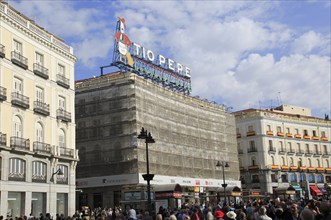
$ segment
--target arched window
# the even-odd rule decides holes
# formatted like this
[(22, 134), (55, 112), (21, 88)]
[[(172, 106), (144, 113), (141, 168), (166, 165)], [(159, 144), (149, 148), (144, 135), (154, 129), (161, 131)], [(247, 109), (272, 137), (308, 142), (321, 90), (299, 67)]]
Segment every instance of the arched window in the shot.
[(284, 152), (284, 149), (283, 142), (279, 141), (279, 144), (280, 152)]
[(60, 129), (59, 132), (59, 137), (58, 142), (60, 147), (66, 147), (66, 138), (65, 133), (63, 129)]
[(13, 129), (12, 133), (14, 137), (21, 137), (23, 136), (22, 131), (22, 121), (20, 117), (16, 115), (13, 118)]
[(282, 165), (285, 165), (285, 158), (283, 157), (281, 157), (282, 163)]
[(271, 160), (273, 165), (275, 164), (275, 161), (274, 156), (271, 156)]
[(25, 181), (26, 167), (26, 162), (23, 160), (19, 158), (10, 158), (9, 161), (9, 173), (8, 178), (9, 180), (18, 181)]
[(319, 154), (318, 145), (316, 144), (314, 144), (315, 152), (315, 154)]
[(293, 152), (292, 146), (291, 142), (288, 142), (289, 149), (288, 147), (289, 152)]
[(35, 128), (35, 140), (38, 142), (44, 142), (44, 130), (42, 124), (39, 122), (37, 122)]
[(297, 143), (297, 147), (298, 153), (301, 153), (301, 147), (300, 143)]
[(252, 157), (251, 160), (251, 165), (254, 166), (255, 166), (256, 162), (256, 158), (254, 157)]
[(61, 165), (61, 164), (57, 166), (57, 170), (60, 169), (61, 169), (62, 173), (62, 175), (57, 175), (56, 180), (57, 178), (56, 182), (60, 184), (68, 184), (68, 166), (64, 165)]
[(318, 159), (316, 159), (316, 163), (318, 167), (321, 167), (320, 160)]
[(303, 166), (302, 162), (302, 158), (298, 158), (298, 167), (299, 167)]
[(311, 159), (310, 158), (306, 159), (308, 160), (308, 166), (311, 167), (312, 166)]
[(311, 153), (309, 148), (309, 144), (306, 144), (306, 153)]
[(329, 160), (327, 159), (325, 159), (325, 166), (326, 168), (330, 168)]
[(290, 157), (290, 166), (294, 166), (294, 161), (292, 157)]
[(46, 182), (46, 177), (47, 169), (46, 171), (47, 166), (46, 163), (39, 161), (33, 161), (32, 164), (32, 181), (35, 182)]

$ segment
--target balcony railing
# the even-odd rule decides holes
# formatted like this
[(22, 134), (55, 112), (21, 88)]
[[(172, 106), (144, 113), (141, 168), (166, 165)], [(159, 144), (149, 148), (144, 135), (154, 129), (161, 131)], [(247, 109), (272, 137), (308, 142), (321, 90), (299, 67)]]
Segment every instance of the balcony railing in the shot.
[(302, 150), (298, 150), (296, 154), (298, 156), (302, 156), (304, 153), (304, 151)]
[(273, 147), (269, 147), (268, 152), (271, 153), (275, 153), (276, 151), (277, 150)]
[(317, 157), (321, 156), (321, 152), (317, 151), (316, 151), (313, 156), (316, 157)]
[(312, 152), (308, 151), (306, 151), (305, 154), (305, 156), (311, 156), (312, 154)]
[(257, 152), (257, 148), (249, 148), (248, 151), (248, 153), (255, 152)]
[(246, 134), (246, 136), (255, 136), (256, 134), (256, 132), (254, 131), (248, 131)]
[(17, 148), (25, 150), (30, 150), (30, 140), (28, 139), (13, 136), (13, 137), (10, 138), (10, 146), (13, 148)]
[(6, 144), (6, 139), (7, 135), (3, 133), (0, 132), (0, 145), (2, 146), (6, 146), (7, 142)]
[(37, 142), (33, 142), (33, 151), (37, 153), (50, 154), (51, 154), (51, 146), (52, 145), (41, 142), (35, 141)]
[(23, 69), (27, 69), (28, 67), (28, 59), (19, 53), (20, 52), (13, 51), (11, 53), (11, 59), (12, 63), (13, 63), (23, 68)]
[(32, 178), (32, 182), (45, 183), (46, 181), (46, 175), (34, 175), (33, 173)]
[(1, 101), (5, 101), (7, 98), (7, 89), (5, 88), (0, 86), (0, 99)]
[(278, 153), (278, 154), (283, 155), (286, 153), (286, 149), (280, 149)]
[(3, 58), (5, 57), (5, 46), (1, 44), (0, 45), (0, 57)]
[(324, 152), (322, 156), (324, 158), (328, 158), (330, 155), (330, 153), (326, 152)]
[(58, 109), (57, 112), (57, 119), (60, 120), (64, 121), (65, 122), (71, 122), (71, 113), (66, 111), (63, 109)]
[(41, 65), (37, 63), (34, 63), (33, 70), (34, 74), (35, 74), (45, 79), (48, 79), (49, 77), (48, 73), (48, 69)]
[(288, 151), (288, 155), (294, 155), (295, 154), (295, 150), (291, 149)]
[(23, 95), (17, 92), (12, 92), (12, 98), (11, 103), (13, 104), (21, 107), (27, 109), (29, 108), (29, 97)]
[(74, 158), (75, 154), (75, 151), (73, 149), (62, 147), (60, 147), (60, 156), (70, 157)]
[(25, 181), (26, 175), (25, 173), (9, 173), (8, 176), (8, 180), (13, 181)]
[(70, 86), (70, 80), (61, 74), (57, 74), (57, 81), (56, 79), (57, 84), (63, 87), (68, 89)]
[(49, 104), (44, 103), (40, 101), (34, 101), (34, 112), (35, 112), (48, 116), (50, 113), (50, 109)]
[(57, 176), (56, 181), (57, 184), (68, 184), (68, 178), (67, 177), (63, 177)]

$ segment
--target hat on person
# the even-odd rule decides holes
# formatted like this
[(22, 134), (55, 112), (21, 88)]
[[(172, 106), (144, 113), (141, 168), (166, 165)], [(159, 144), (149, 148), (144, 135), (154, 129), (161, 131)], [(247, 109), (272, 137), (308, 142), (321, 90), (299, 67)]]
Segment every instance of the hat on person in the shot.
[(237, 215), (236, 214), (234, 211), (228, 211), (230, 212), (226, 212), (228, 213), (226, 214), (228, 218), (233, 219), (235, 219)]

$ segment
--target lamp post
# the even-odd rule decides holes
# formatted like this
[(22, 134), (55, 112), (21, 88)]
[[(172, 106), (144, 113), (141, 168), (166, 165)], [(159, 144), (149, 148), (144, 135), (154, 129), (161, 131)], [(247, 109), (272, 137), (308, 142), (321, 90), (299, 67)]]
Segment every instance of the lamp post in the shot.
[(226, 188), (228, 184), (225, 183), (225, 172), (224, 168), (226, 167), (230, 167), (229, 166), (228, 162), (225, 162), (221, 161), (223, 162), (218, 161), (216, 165), (216, 167), (222, 167), (223, 178), (223, 182), (222, 186), (224, 189), (225, 204), (227, 204), (226, 192)]
[(150, 181), (153, 180), (154, 174), (150, 174), (149, 169), (149, 163), (148, 144), (151, 143), (155, 143), (155, 141), (151, 135), (151, 133), (146, 130), (142, 127), (141, 131), (137, 138), (139, 139), (143, 139), (145, 140), (146, 148), (146, 159), (147, 173), (142, 175), (145, 181), (147, 181), (147, 197), (148, 207), (147, 207), (150, 214), (152, 214), (152, 210), (151, 197)]
[(63, 175), (63, 173), (61, 169), (59, 168), (58, 167), (57, 171), (55, 171), (52, 175), (50, 179), (51, 180), (49, 181), (54, 183), (54, 175)]

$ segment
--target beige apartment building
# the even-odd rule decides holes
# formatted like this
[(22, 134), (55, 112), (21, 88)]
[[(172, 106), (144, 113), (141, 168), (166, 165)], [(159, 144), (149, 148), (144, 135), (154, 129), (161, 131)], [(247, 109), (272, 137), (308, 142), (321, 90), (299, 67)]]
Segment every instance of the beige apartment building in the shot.
[[(77, 133), (77, 147), (80, 153), (80, 162), (77, 167), (77, 187), (83, 191), (78, 193), (77, 206), (102, 207), (126, 206), (131, 205), (138, 209), (146, 209), (146, 182), (143, 178), (147, 168), (146, 149), (145, 141), (137, 138), (143, 126), (150, 133), (156, 142), (148, 144), (150, 172), (155, 175), (151, 183), (153, 205), (162, 204), (170, 209), (180, 206), (186, 202), (215, 203), (224, 199), (222, 184), (227, 183), (226, 195), (230, 201), (234, 201), (236, 196), (240, 196), (240, 192), (233, 192), (235, 188), (240, 190), (238, 157), (236, 146), (235, 121), (234, 116), (225, 110), (224, 106), (174, 91), (168, 88), (163, 87), (149, 80), (130, 72), (117, 72), (83, 80), (76, 81), (76, 111)], [(216, 166), (218, 161), (228, 163), (229, 167), (224, 167), (224, 179), (221, 166)]]
[(78, 153), (75, 147), (74, 95), (74, 64), (76, 60), (72, 48), (67, 45), (59, 38), (39, 26), (33, 21), (9, 6), (6, 2), (0, 1), (0, 166), (1, 170), (0, 177), (0, 215), (13, 217), (32, 214), (38, 217), (40, 213), (50, 213), (52, 217), (57, 213), (62, 213), (66, 215), (72, 215), (75, 210), (75, 170), (78, 159)]
[(239, 163), (243, 194), (246, 197), (272, 197), (281, 196), (303, 197), (310, 198), (330, 195), (331, 177), (331, 143), (330, 139), (331, 131), (331, 121), (327, 118), (324, 119), (313, 117), (310, 109), (301, 107), (285, 105), (276, 108), (263, 110), (259, 109), (248, 109), (240, 111), (234, 113), (236, 120)]

